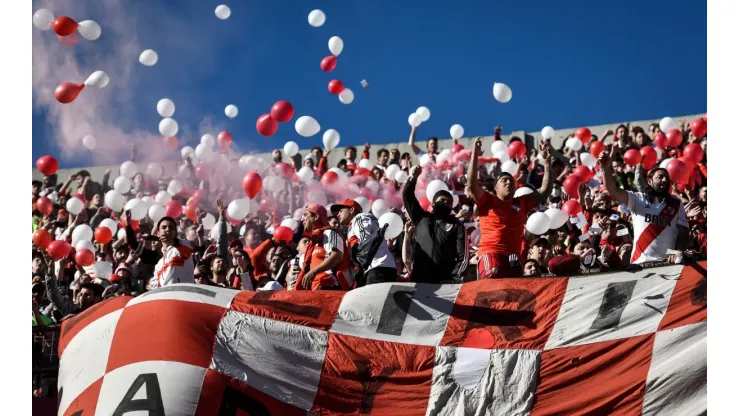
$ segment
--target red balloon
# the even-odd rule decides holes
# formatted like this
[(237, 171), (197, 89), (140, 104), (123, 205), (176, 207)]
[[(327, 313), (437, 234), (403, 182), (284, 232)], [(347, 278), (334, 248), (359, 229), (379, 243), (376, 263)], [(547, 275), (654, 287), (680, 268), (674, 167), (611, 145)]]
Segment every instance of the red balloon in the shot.
[(49, 155), (45, 155), (36, 160), (36, 166), (39, 171), (46, 176), (52, 175), (57, 172), (58, 168), (58, 161), (53, 157)]
[(332, 185), (337, 183), (339, 179), (338, 175), (335, 172), (331, 171), (327, 171), (322, 177), (320, 182), (324, 185)]
[(84, 248), (77, 251), (75, 255), (75, 261), (78, 265), (83, 266), (90, 266), (94, 264), (95, 260), (95, 256), (93, 252), (88, 249)]
[(629, 149), (624, 153), (623, 158), (626, 164), (630, 165), (631, 166), (635, 166), (641, 163), (642, 156), (640, 152), (637, 150), (633, 149)]
[(71, 245), (65, 241), (61, 240), (56, 240), (51, 242), (48, 246), (47, 251), (52, 257), (56, 262), (68, 256), (72, 249)]
[(589, 150), (591, 154), (592, 155), (597, 158), (598, 158), (601, 153), (605, 151), (605, 146), (602, 141), (597, 140), (592, 143), (591, 144)]
[(231, 146), (232, 142), (233, 139), (231, 134), (227, 131), (221, 131), (218, 135), (217, 137), (217, 141), (219, 148), (222, 152), (225, 152)]
[(65, 36), (61, 36), (57, 35), (57, 38), (60, 43), (65, 46), (71, 47), (75, 45), (78, 41), (79, 39), (76, 32), (73, 32), (72, 34)]
[(40, 212), (45, 216), (50, 216), (53, 211), (53, 202), (49, 198), (42, 196), (36, 200), (36, 209)]
[(271, 136), (277, 131), (278, 127), (278, 123), (276, 119), (270, 114), (263, 114), (257, 119), (256, 126), (258, 133), (264, 136)]
[(208, 180), (211, 176), (211, 171), (209, 167), (203, 162), (201, 162), (196, 166), (195, 170), (195, 174), (196, 178), (202, 181), (204, 181)]
[(242, 187), (245, 193), (250, 199), (254, 199), (257, 194), (258, 194), (262, 187), (262, 178), (258, 173), (254, 172), (248, 172), (244, 177), (242, 183)]
[(279, 122), (287, 122), (291, 120), (294, 114), (294, 109), (291, 103), (284, 100), (277, 101), (272, 107), (270, 114), (273, 118)]
[(639, 150), (643, 158), (642, 161), (642, 167), (647, 170), (652, 169), (657, 162), (657, 153), (653, 147), (649, 146), (644, 146)]
[(577, 138), (585, 145), (586, 144), (591, 140), (592, 135), (591, 130), (585, 127), (582, 127), (577, 129), (574, 135)]
[(666, 169), (668, 171), (670, 179), (674, 182), (678, 184), (683, 185), (687, 184), (690, 174), (690, 170), (684, 161), (678, 159), (674, 159), (667, 164)]
[(337, 57), (333, 55), (330, 55), (324, 58), (323, 58), (320, 65), (322, 70), (325, 72), (329, 72), (333, 71), (336, 67), (337, 63)]
[(197, 204), (192, 204), (194, 205), (186, 205), (184, 210), (184, 214), (186, 218), (194, 222), (197, 222), (198, 218), (197, 217)]
[(226, 215), (226, 220), (234, 227), (239, 227), (244, 220), (237, 220), (230, 217), (227, 212), (225, 215)]
[(510, 158), (514, 158), (519, 157), (526, 155), (526, 145), (520, 141), (512, 141), (508, 147), (508, 154)]
[(705, 118), (700, 118), (693, 121), (690, 126), (692, 132), (694, 136), (698, 138), (702, 138), (707, 135), (707, 122)]
[(172, 150), (176, 150), (178, 148), (179, 144), (177, 137), (173, 136), (167, 136), (169, 137), (164, 137), (164, 143), (166, 147)]
[(574, 199), (571, 199), (564, 202), (561, 208), (562, 211), (566, 213), (570, 216), (576, 216), (582, 211), (582, 207), (578, 201)]
[(94, 233), (94, 238), (98, 243), (102, 244), (106, 244), (111, 241), (112, 237), (112, 231), (107, 227), (103, 226), (99, 226)]
[(359, 167), (355, 169), (353, 177), (360, 177), (358, 178), (364, 179), (368, 178), (371, 172), (367, 169), (362, 167)]
[(278, 206), (277, 200), (273, 197), (268, 195), (265, 195), (260, 202), (260, 210), (263, 212), (273, 212), (277, 210)]
[(452, 155), (453, 154), (455, 154), (459, 152), (464, 150), (464, 146), (460, 144), (454, 144), (451, 150)]
[(569, 175), (563, 182), (562, 186), (568, 195), (573, 198), (579, 198), (579, 187), (582, 182), (580, 177), (576, 175)]
[(175, 200), (171, 200), (165, 205), (165, 210), (166, 216), (176, 219), (182, 215), (183, 211), (183, 205), (179, 201)]
[(194, 191), (192, 198), (193, 199), (198, 202), (202, 199), (204, 192), (202, 189), (198, 189)]
[(59, 16), (52, 22), (51, 27), (54, 32), (58, 35), (63, 37), (71, 34), (75, 32), (79, 26), (78, 23), (69, 17), (65, 16)]
[(668, 145), (668, 140), (666, 135), (662, 132), (658, 132), (655, 137), (654, 142), (654, 143), (659, 149), (664, 150)]
[(666, 134), (668, 147), (679, 147), (683, 140), (683, 136), (681, 132), (677, 129), (669, 129)]
[(333, 80), (329, 82), (328, 87), (329, 92), (333, 94), (338, 94), (340, 93), (344, 90), (344, 86), (342, 82), (338, 80)]
[(79, 94), (85, 86), (84, 84), (77, 84), (70, 82), (64, 82), (58, 86), (55, 90), (55, 97), (58, 102), (65, 104), (70, 103), (76, 99)]
[(701, 146), (695, 143), (693, 143), (686, 146), (685, 147), (683, 152), (683, 156), (691, 160), (694, 164), (701, 163), (704, 157), (704, 152), (701, 147)]
[(38, 229), (33, 235), (33, 241), (36, 246), (42, 249), (46, 249), (48, 247), (52, 240), (51, 236), (47, 230), (43, 229)]
[(294, 231), (290, 228), (286, 226), (279, 226), (274, 230), (273, 239), (276, 243), (286, 242), (286, 243), (291, 241), (293, 237)]
[(575, 170), (574, 174), (582, 179), (582, 182), (586, 182), (593, 178), (594, 174), (589, 168), (583, 165), (578, 165)]

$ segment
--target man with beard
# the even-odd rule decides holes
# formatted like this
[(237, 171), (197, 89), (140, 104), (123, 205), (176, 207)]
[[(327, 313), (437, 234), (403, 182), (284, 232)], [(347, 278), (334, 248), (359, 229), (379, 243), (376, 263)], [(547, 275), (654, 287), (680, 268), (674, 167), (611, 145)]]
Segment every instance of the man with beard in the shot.
[(544, 161), (544, 170), (541, 187), (535, 192), (515, 198), (515, 178), (506, 172), (499, 174), (495, 181), (493, 193), (487, 192), (478, 182), (478, 158), (482, 153), (481, 137), (476, 137), (468, 172), (467, 193), (472, 196), (479, 212), (481, 234), (478, 252), (478, 279), (517, 277), (523, 276), (523, 270), (519, 258), (522, 252), (524, 229), (528, 213), (535, 208), (550, 195), (552, 186), (552, 155), (549, 143), (543, 141), (540, 145), (540, 153)]
[(635, 237), (630, 264), (638, 264), (650, 261), (659, 261), (666, 260), (671, 263), (679, 262), (683, 255), (677, 254), (668, 254), (668, 250), (684, 251), (690, 242), (687, 217), (685, 209), (679, 198), (670, 195), (671, 182), (667, 170), (662, 168), (653, 168), (647, 175), (647, 187), (644, 193), (627, 191), (619, 188), (615, 179), (612, 164), (612, 158), (616, 154), (613, 146), (610, 153), (602, 152), (599, 157), (599, 161), (604, 170), (604, 179), (607, 190), (616, 201), (629, 207)]
[(227, 271), (226, 259), (221, 255), (217, 254), (211, 258), (210, 262), (211, 270), (211, 281), (216, 285), (222, 287), (229, 287), (229, 285), (226, 278), (228, 269)]
[(453, 199), (449, 191), (441, 190), (432, 197), (433, 209), (432, 213), (425, 211), (421, 206), (415, 195), (415, 191), (417, 180), (422, 171), (420, 166), (414, 166), (411, 170), (409, 179), (403, 188), (403, 199), (405, 208), (415, 228), (415, 238), (413, 249), (413, 273), (412, 277), (414, 282), (434, 283), (438, 284), (451, 281), (462, 283), (467, 269), (469, 249), (464, 225), (451, 214)]

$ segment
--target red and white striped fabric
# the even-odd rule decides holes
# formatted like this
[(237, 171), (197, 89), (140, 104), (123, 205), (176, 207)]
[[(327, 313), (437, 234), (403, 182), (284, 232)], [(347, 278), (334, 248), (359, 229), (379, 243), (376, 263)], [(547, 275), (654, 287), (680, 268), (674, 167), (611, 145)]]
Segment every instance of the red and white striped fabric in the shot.
[(143, 410), (152, 415), (330, 415), (349, 414), (442, 415), (663, 414), (678, 415), (699, 414), (706, 411), (706, 263), (570, 278), (546, 278), (487, 280), (458, 285), (378, 284), (347, 292), (249, 292), (186, 284), (166, 286), (133, 299), (118, 296), (64, 323), (60, 342), (59, 415), (120, 415)]

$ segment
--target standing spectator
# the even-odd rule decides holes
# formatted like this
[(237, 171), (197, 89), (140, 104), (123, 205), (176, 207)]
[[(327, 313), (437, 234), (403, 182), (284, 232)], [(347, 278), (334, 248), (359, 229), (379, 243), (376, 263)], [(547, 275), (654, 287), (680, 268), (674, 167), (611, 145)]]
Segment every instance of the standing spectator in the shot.
[(481, 220), (481, 235), (478, 252), (478, 267), (479, 279), (510, 277), (518, 277), (524, 275), (519, 258), (523, 244), (523, 235), (527, 214), (534, 209), (550, 195), (552, 186), (552, 177), (551, 170), (552, 156), (549, 143), (541, 142), (540, 151), (545, 164), (541, 187), (535, 192), (515, 198), (514, 178), (510, 174), (503, 172), (497, 177), (494, 187), (494, 193), (490, 193), (482, 188), (478, 181), (478, 158), (482, 153), (480, 136), (475, 139), (473, 154), (469, 165), (467, 191), (473, 198), (477, 206)]
[(378, 162), (376, 166), (382, 168), (384, 171), (387, 166), (388, 166), (388, 162), (390, 155), (389, 151), (385, 148), (381, 148), (381, 149), (377, 151), (377, 154)]
[(165, 286), (174, 283), (195, 283), (194, 278), (194, 265), (192, 257), (193, 249), (185, 240), (181, 240), (177, 238), (177, 223), (172, 217), (163, 217), (157, 223), (155, 228), (162, 246), (163, 257), (158, 262), (155, 267), (154, 276), (150, 282), (152, 288)]
[(345, 155), (344, 159), (345, 159), (347, 164), (355, 164), (355, 162), (357, 155), (357, 150), (354, 146), (350, 146), (345, 149)]
[(303, 228), (310, 240), (303, 259), (303, 267), (297, 278), (296, 285), (296, 290), (349, 290), (353, 283), (350, 273), (350, 265), (348, 249), (344, 240), (338, 231), (329, 226), (326, 209), (322, 206), (317, 204), (310, 204), (306, 209), (303, 216)]
[(451, 215), (453, 198), (449, 192), (443, 190), (436, 193), (433, 197), (433, 210), (431, 214), (422, 208), (414, 193), (417, 181), (422, 171), (419, 165), (411, 169), (410, 176), (403, 189), (403, 200), (405, 208), (415, 228), (415, 238), (413, 252), (414, 282), (439, 283), (452, 281), (462, 283), (467, 268), (469, 252), (466, 233), (464, 226), (458, 219)]

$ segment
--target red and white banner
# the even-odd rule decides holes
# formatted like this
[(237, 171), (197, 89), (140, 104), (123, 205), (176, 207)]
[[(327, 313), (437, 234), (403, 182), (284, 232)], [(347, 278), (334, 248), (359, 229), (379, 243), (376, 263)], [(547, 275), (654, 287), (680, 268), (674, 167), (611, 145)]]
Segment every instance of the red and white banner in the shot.
[(113, 298), (64, 323), (60, 342), (59, 415), (120, 415), (147, 410), (149, 415), (305, 415), (309, 414), (452, 415), (700, 414), (706, 411), (706, 262), (698, 264), (568, 278), (528, 278), (479, 281), (460, 285), (378, 284), (347, 292), (248, 292), (197, 285), (173, 285), (133, 298)]

